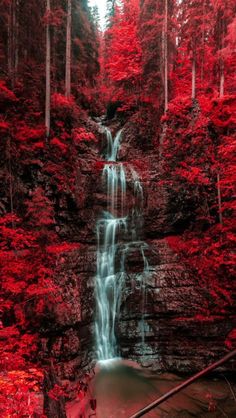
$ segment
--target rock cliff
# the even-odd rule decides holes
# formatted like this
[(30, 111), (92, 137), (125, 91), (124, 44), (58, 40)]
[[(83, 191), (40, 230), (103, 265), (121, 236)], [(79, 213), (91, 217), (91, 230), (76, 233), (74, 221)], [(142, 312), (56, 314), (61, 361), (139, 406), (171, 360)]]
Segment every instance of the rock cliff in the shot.
[[(140, 252), (130, 252), (126, 262), (127, 273), (126, 288), (123, 293), (121, 318), (117, 330), (122, 356), (137, 361), (146, 367), (160, 371), (166, 370), (174, 372), (193, 372), (206, 366), (210, 360), (219, 358), (224, 352), (224, 341), (234, 326), (232, 318), (219, 317), (214, 320), (202, 320), (198, 314), (206, 296), (180, 258), (168, 245), (168, 236), (182, 233), (192, 219), (193, 198), (183, 192), (177, 196), (171, 185), (165, 186), (161, 180), (161, 168), (158, 155), (154, 148), (139, 141), (134, 137), (130, 126), (125, 126), (122, 148), (120, 154), (120, 159), (136, 165), (142, 178), (144, 190), (144, 214), (143, 238), (149, 246), (145, 251), (148, 259), (150, 271), (146, 280), (144, 315), (142, 316), (140, 275), (143, 269)], [(41, 332), (41, 359), (51, 356), (55, 359), (57, 373), (61, 379), (74, 379), (80, 376), (82, 371), (94, 364), (93, 324), (95, 311), (94, 288), (94, 278), (96, 271), (96, 219), (105, 206), (106, 200), (101, 180), (101, 172), (102, 162), (99, 156), (101, 151), (98, 147), (92, 150), (88, 147), (81, 148), (75, 157), (76, 173), (76, 191), (74, 196), (61, 196), (59, 202), (57, 231), (65, 239), (81, 242), (81, 247), (62, 256), (56, 280), (63, 298), (63, 307), (59, 304), (51, 308), (51, 320)], [(142, 320), (145, 332), (145, 343), (142, 342), (140, 329)]]

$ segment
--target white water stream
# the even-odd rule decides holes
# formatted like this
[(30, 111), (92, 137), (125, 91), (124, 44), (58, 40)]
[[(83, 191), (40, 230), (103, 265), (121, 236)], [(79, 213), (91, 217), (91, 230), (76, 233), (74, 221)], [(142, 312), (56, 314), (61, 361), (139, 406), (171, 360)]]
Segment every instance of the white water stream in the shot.
[[(119, 357), (119, 348), (116, 336), (116, 327), (119, 319), (122, 294), (125, 288), (126, 278), (126, 259), (129, 252), (138, 247), (142, 258), (144, 267), (139, 284), (141, 288), (142, 298), (142, 321), (140, 333), (140, 338), (144, 344), (144, 339), (145, 279), (149, 270), (148, 262), (144, 251), (147, 246), (143, 241), (139, 241), (139, 232), (142, 225), (143, 197), (143, 189), (138, 175), (132, 166), (117, 161), (122, 138), (122, 129), (117, 133), (114, 139), (109, 129), (105, 128), (107, 147), (105, 158), (107, 162), (104, 167), (102, 176), (103, 184), (105, 185), (107, 194), (107, 211), (104, 211), (97, 223), (97, 256), (96, 293), (97, 311), (95, 325), (95, 331), (97, 355), (97, 359), (101, 361), (113, 359)], [(132, 203), (128, 192), (128, 180), (132, 185)]]

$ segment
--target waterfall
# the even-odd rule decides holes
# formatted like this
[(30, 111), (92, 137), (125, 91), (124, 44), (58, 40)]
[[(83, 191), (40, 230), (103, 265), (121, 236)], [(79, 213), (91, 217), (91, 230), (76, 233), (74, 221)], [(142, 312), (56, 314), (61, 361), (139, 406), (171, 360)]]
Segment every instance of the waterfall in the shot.
[[(141, 311), (141, 339), (144, 344), (145, 329), (144, 325), (145, 293), (145, 279), (149, 270), (148, 262), (145, 255), (146, 244), (139, 240), (139, 232), (142, 225), (143, 199), (143, 188), (137, 173), (132, 166), (117, 161), (122, 138), (122, 129), (117, 133), (113, 139), (111, 131), (105, 127), (105, 132), (107, 143), (105, 158), (107, 162), (104, 166), (102, 177), (102, 181), (106, 188), (107, 200), (107, 210), (103, 212), (102, 216), (97, 222), (97, 268), (95, 289), (97, 308), (95, 324), (95, 331), (97, 355), (97, 359), (100, 361), (112, 359), (119, 356), (119, 349), (116, 336), (116, 326), (119, 318), (122, 295), (127, 277), (126, 276), (126, 259), (129, 252), (138, 246), (143, 262), (144, 268), (139, 280), (142, 296)], [(132, 198), (134, 200), (127, 205), (128, 194), (128, 182), (133, 183)]]

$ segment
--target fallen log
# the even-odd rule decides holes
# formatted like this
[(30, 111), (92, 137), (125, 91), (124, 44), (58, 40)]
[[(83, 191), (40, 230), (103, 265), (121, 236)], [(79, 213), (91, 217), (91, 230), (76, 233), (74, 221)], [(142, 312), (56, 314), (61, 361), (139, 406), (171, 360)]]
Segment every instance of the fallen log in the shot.
[(129, 417), (132, 418), (138, 418), (143, 416), (153, 409), (173, 396), (191, 384), (198, 379), (204, 376), (215, 369), (222, 365), (228, 361), (232, 358), (236, 356), (236, 349), (229, 353), (221, 359), (196, 374), (172, 389), (164, 395), (159, 398), (136, 413)]

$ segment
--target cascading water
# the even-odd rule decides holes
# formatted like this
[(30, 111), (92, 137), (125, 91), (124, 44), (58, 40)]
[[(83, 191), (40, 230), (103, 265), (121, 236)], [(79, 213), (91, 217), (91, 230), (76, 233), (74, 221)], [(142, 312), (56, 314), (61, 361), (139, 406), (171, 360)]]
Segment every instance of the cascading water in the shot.
[[(117, 342), (115, 329), (119, 317), (121, 301), (126, 278), (125, 264), (127, 255), (132, 248), (139, 248), (144, 266), (140, 281), (140, 286), (142, 290), (142, 309), (141, 339), (144, 344), (144, 319), (145, 289), (145, 278), (149, 270), (148, 264), (144, 249), (148, 246), (143, 242), (139, 240), (139, 231), (142, 224), (143, 196), (143, 189), (137, 173), (132, 167), (117, 161), (120, 144), (122, 137), (122, 129), (117, 133), (114, 139), (109, 129), (105, 127), (105, 131), (107, 142), (107, 146), (105, 158), (107, 162), (104, 167), (103, 172), (103, 182), (106, 186), (107, 194), (107, 209), (97, 223), (97, 259), (96, 290), (97, 312), (95, 324), (95, 333), (96, 339), (97, 357), (99, 361), (107, 360), (115, 358), (119, 356), (119, 349)], [(133, 204), (130, 210), (130, 202), (127, 206), (127, 177), (133, 182)]]

